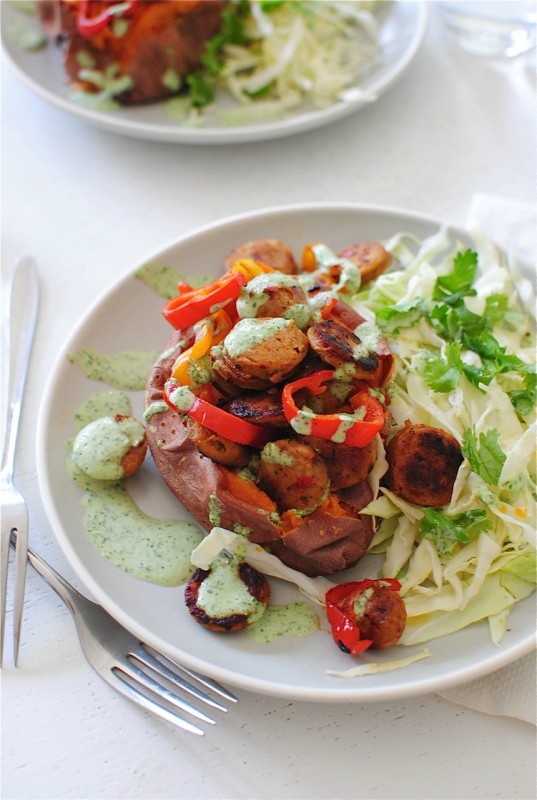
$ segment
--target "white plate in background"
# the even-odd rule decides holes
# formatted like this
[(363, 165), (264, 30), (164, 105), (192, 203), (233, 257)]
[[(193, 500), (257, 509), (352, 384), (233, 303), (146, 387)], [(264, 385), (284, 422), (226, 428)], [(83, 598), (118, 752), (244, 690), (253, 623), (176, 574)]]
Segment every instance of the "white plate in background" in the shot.
[[(173, 120), (167, 111), (165, 101), (152, 104), (109, 111), (93, 110), (74, 101), (66, 77), (60, 52), (53, 46), (32, 52), (21, 49), (9, 37), (10, 22), (14, 14), (21, 16), (13, 7), (13, 0), (4, 0), (0, 3), (3, 52), (21, 81), (36, 94), (54, 106), (100, 128), (119, 134), (143, 139), (184, 144), (228, 144), (270, 140), (314, 129), (339, 120), (369, 105), (371, 100), (360, 98), (334, 104), (322, 110), (316, 110), (305, 106), (294, 110), (279, 120), (233, 127), (221, 125), (212, 120), (204, 127), (188, 128)], [(380, 61), (372, 66), (360, 81), (359, 86), (367, 96), (380, 98), (404, 72), (415, 56), (423, 39), (427, 24), (427, 4), (422, 0), (395, 0), (377, 13), (380, 24)], [(229, 99), (221, 94), (216, 102), (224, 107), (230, 108)]]
[[(298, 257), (307, 241), (323, 241), (335, 251), (361, 240), (384, 240), (403, 230), (422, 239), (436, 232), (442, 223), (431, 218), (393, 209), (345, 204), (313, 204), (264, 210), (233, 217), (195, 231), (149, 255), (94, 302), (67, 341), (52, 370), (45, 392), (38, 422), (37, 465), (44, 505), (60, 545), (81, 580), (109, 613), (146, 642), (167, 655), (222, 682), (256, 692), (298, 700), (333, 702), (360, 702), (390, 699), (433, 692), (483, 676), (530, 652), (535, 643), (535, 598), (518, 603), (509, 618), (509, 628), (499, 648), (491, 642), (488, 624), (478, 624), (427, 644), (433, 656), (400, 670), (348, 680), (327, 675), (325, 669), (346, 670), (357, 662), (336, 649), (325, 622), (323, 631), (302, 639), (284, 638), (269, 645), (257, 644), (244, 633), (226, 635), (210, 633), (193, 621), (184, 607), (183, 587), (164, 588), (135, 579), (106, 561), (91, 545), (83, 527), (82, 492), (67, 476), (65, 442), (74, 435), (73, 411), (92, 394), (107, 387), (87, 379), (77, 367), (67, 361), (67, 354), (86, 346), (111, 354), (125, 350), (162, 350), (171, 330), (159, 313), (165, 301), (134, 276), (135, 269), (150, 261), (176, 268), (186, 275), (207, 275), (209, 265), (214, 265), (214, 276), (220, 274), (226, 254), (241, 243), (260, 237), (280, 238), (289, 244)], [(128, 482), (129, 491), (144, 511), (154, 517), (191, 519), (162, 481), (148, 457), (142, 471)], [(387, 651), (363, 654), (363, 661), (404, 659), (422, 648), (398, 646)], [(273, 602), (302, 599), (298, 592), (274, 580)], [(359, 579), (375, 573), (367, 556), (351, 571), (346, 572), (346, 579)], [(142, 418), (143, 392), (133, 392), (134, 414)], [(464, 240), (464, 231), (450, 228), (454, 235)]]

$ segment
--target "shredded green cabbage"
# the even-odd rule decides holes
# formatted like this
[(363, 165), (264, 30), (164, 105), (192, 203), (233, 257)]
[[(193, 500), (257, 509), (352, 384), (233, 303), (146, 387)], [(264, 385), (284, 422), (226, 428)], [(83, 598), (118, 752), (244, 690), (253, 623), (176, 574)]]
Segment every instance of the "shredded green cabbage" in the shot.
[[(241, 44), (229, 44), (224, 46), (224, 65), (219, 77), (220, 82), (241, 105), (251, 107), (257, 116), (266, 105), (270, 114), (295, 108), (308, 100), (315, 108), (322, 108), (347, 97), (346, 92), (360, 93), (356, 86), (351, 88), (364, 67), (372, 63), (379, 53), (377, 23), (373, 11), (382, 3), (360, 2), (319, 2), (315, 0), (296, 0), (276, 4), (250, 2), (250, 11), (244, 23), (245, 42)], [(231, 112), (235, 121), (237, 116), (236, 112)]]
[[(395, 256), (399, 267), (379, 277), (371, 286), (366, 285), (355, 297), (356, 306), (372, 309), (398, 361), (390, 406), (394, 432), (408, 420), (441, 428), (452, 434), (461, 445), (464, 456), (455, 484), (450, 504), (434, 517), (436, 525), (442, 525), (442, 514), (456, 531), (453, 521), (473, 521), (475, 535), (449, 541), (450, 547), (423, 532), (424, 510), (381, 488), (382, 495), (363, 511), (382, 521), (372, 545), (373, 552), (386, 552), (381, 576), (400, 579), (409, 622), (400, 643), (412, 645), (451, 633), (477, 621), (488, 619), (493, 642), (501, 641), (510, 608), (536, 590), (536, 496), (535, 341), (533, 320), (525, 310), (533, 309), (527, 284), (480, 231), (471, 232), (471, 245), (451, 241), (445, 229), (421, 244), (407, 234), (399, 234), (385, 245)], [(475, 253), (479, 272), (474, 273)], [(517, 295), (522, 285), (523, 297)]]

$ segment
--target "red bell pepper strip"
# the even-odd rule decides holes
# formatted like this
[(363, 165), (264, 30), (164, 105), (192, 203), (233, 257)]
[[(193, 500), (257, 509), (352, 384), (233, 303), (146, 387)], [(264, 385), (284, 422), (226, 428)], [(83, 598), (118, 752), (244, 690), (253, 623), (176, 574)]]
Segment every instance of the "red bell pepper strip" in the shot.
[(167, 303), (162, 312), (165, 319), (176, 329), (184, 329), (209, 316), (218, 308), (226, 307), (238, 298), (241, 288), (247, 283), (245, 278), (239, 271), (227, 274), (222, 278), (202, 288), (181, 293)]
[(361, 639), (360, 629), (354, 608), (355, 600), (368, 589), (380, 585), (388, 585), (392, 590), (397, 591), (402, 587), (397, 580), (390, 578), (384, 579), (367, 579), (359, 581), (345, 582), (334, 587), (327, 592), (325, 597), (327, 618), (331, 626), (333, 639), (340, 649), (353, 655), (357, 655), (372, 645), (372, 640)]
[(88, 17), (88, 13), (90, 4), (90, 0), (80, 0), (76, 25), (79, 34), (85, 38), (90, 38), (104, 29), (113, 18), (120, 16), (128, 16), (132, 13), (139, 0), (127, 0), (109, 5), (107, 8), (95, 17)]
[[(258, 447), (262, 447), (269, 441), (274, 438), (274, 431), (248, 422), (227, 412), (196, 395), (186, 387), (181, 387), (173, 378), (166, 383), (163, 396), (166, 403), (173, 409), (187, 414), (193, 419), (214, 432), (236, 443)], [(183, 408), (182, 402), (180, 407), (174, 403), (172, 398), (175, 391), (180, 391), (182, 399), (186, 401)]]
[[(323, 370), (288, 384), (284, 388), (282, 394), (282, 403), (285, 416), (290, 425), (296, 430), (301, 426), (297, 421), (301, 416), (307, 418), (309, 434), (355, 447), (364, 447), (368, 445), (382, 428), (385, 421), (385, 410), (378, 400), (369, 394), (367, 389), (362, 389), (353, 396), (350, 401), (353, 408), (363, 407), (365, 411), (363, 418), (349, 422), (352, 418), (350, 414), (344, 415), (335, 413), (331, 414), (317, 414), (308, 410), (302, 411), (297, 406), (293, 395), (301, 389), (307, 389), (311, 394), (318, 395), (325, 391), (323, 384), (333, 379), (335, 372), (331, 370)], [(341, 427), (350, 424), (341, 439), (337, 434)]]

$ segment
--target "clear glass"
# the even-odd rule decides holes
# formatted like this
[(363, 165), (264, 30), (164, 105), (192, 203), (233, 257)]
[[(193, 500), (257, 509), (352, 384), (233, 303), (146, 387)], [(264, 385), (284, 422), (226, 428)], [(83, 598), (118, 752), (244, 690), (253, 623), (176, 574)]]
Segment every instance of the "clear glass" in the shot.
[(437, 6), (447, 31), (455, 37), (461, 47), (468, 52), (485, 57), (515, 57), (536, 47), (537, 2), (513, 0), (460, 0), (456, 2), (446, 2), (437, 0)]

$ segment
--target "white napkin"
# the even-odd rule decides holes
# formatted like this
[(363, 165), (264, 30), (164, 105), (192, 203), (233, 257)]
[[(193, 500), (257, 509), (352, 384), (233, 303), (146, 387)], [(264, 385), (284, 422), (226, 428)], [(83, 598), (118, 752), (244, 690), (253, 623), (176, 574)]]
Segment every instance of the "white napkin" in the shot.
[[(488, 714), (512, 717), (537, 725), (537, 680), (536, 669), (537, 661), (535, 653), (531, 653), (512, 664), (485, 677), (440, 693), (445, 699)], [(467, 225), (477, 225), (499, 244), (512, 251), (517, 252), (531, 263), (537, 263), (537, 209), (534, 205), (486, 194), (476, 194), (471, 202), (467, 218)]]

